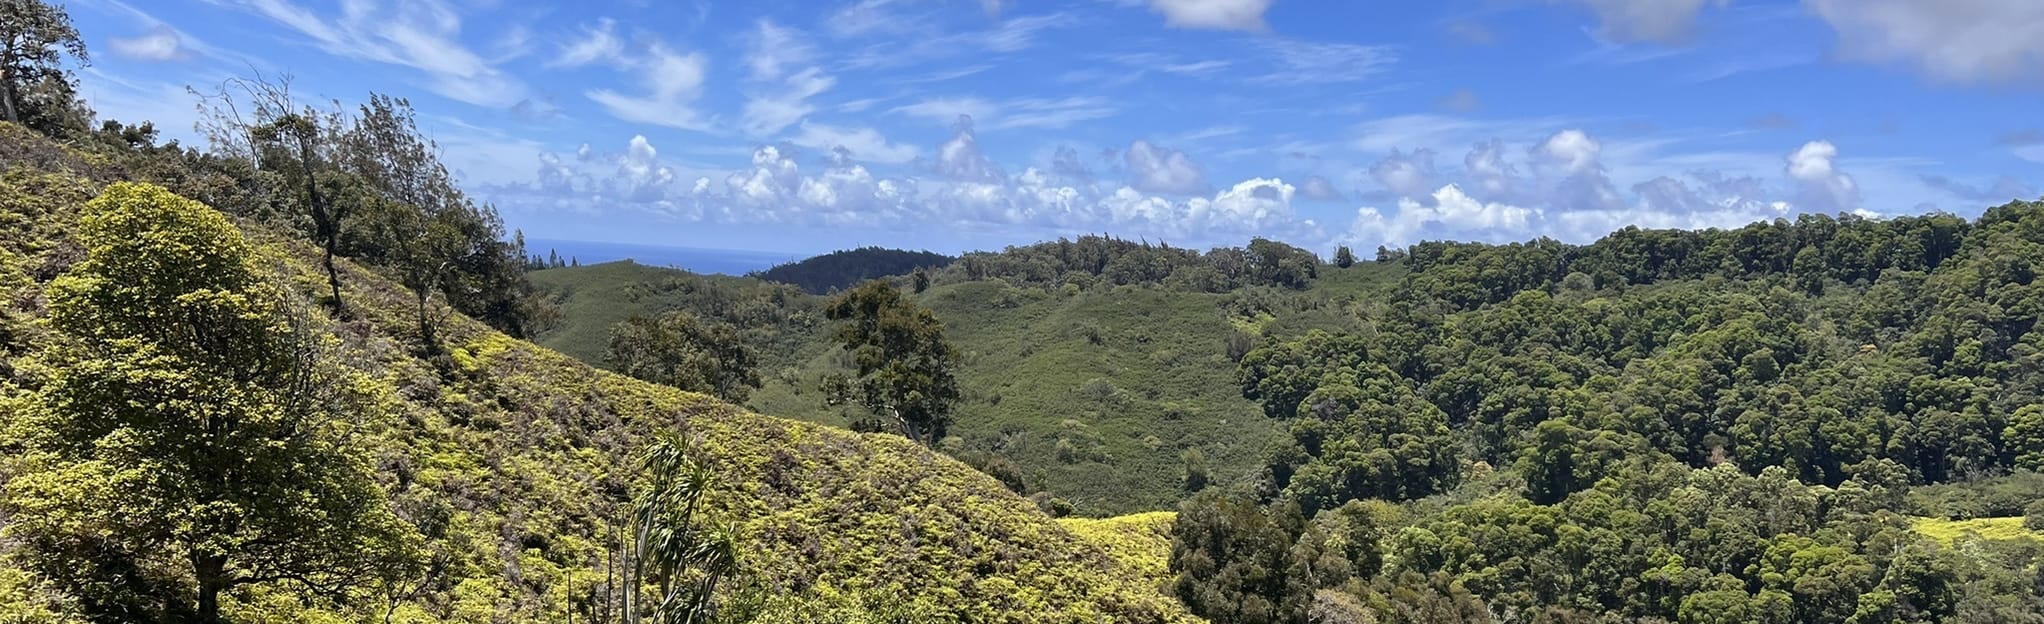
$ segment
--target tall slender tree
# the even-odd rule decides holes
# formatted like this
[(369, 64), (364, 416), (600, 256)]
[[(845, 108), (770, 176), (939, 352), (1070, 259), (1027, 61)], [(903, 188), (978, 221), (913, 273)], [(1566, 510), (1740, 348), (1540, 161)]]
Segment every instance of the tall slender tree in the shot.
[(339, 136), (348, 125), (339, 112), (322, 113), (313, 107), (299, 104), (290, 91), (292, 79), (289, 75), (271, 77), (260, 74), (248, 78), (236, 77), (221, 83), (212, 94), (187, 89), (201, 100), (202, 121), (199, 126), (217, 151), (227, 155), (248, 157), (260, 167), (279, 172), (304, 192), (302, 203), (304, 214), (311, 219), (313, 239), (322, 249), (322, 267), (327, 277), (333, 312), (344, 316), (346, 308), (336, 261), (344, 235), (343, 229), (351, 203), (335, 200), (334, 193), (323, 185), (321, 177), (330, 173)]

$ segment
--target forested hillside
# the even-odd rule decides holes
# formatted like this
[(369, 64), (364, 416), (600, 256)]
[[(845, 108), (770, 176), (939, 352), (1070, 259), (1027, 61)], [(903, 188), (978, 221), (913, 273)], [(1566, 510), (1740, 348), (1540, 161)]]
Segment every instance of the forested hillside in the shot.
[(948, 266), (955, 258), (925, 251), (911, 251), (871, 247), (837, 251), (789, 263), (778, 265), (753, 275), (762, 279), (796, 286), (813, 294), (825, 294), (845, 289), (875, 278), (910, 274), (918, 270), (935, 270)]
[(1404, 592), (1438, 590), (1444, 597), (1412, 617), (1476, 620), (1652, 619), (1699, 622), (2035, 621), (2044, 610), (2039, 536), (2017, 526), (2044, 527), (2043, 453), (2044, 332), (2035, 331), (2044, 302), (2032, 263), (2044, 256), (2044, 203), (2019, 202), (1993, 208), (1972, 223), (1946, 214), (1879, 220), (1809, 216), (1726, 231), (1620, 231), (1586, 247), (1543, 241), (1499, 246), (1427, 242), (1408, 251), (1411, 272), (1389, 300), (1370, 305), (1357, 332), (1320, 332), (1269, 342), (1242, 359), (1240, 389), (1289, 430), (1290, 442), (1271, 451), (1256, 487), (1196, 497), (1181, 508), (1173, 556), (1178, 595), (1216, 622), (1279, 622), (1374, 612)]

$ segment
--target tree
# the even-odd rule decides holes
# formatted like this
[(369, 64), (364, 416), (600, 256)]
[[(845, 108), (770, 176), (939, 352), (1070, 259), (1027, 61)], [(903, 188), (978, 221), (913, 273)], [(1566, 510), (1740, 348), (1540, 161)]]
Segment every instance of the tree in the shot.
[(743, 403), (751, 391), (762, 385), (755, 353), (744, 342), (737, 329), (730, 324), (701, 320), (686, 312), (676, 312), (657, 318), (635, 316), (612, 327), (605, 359), (615, 370), (632, 377), (689, 391), (712, 394), (728, 402)]
[[(438, 292), (451, 307), (517, 337), (531, 337), (543, 329), (555, 314), (550, 303), (535, 290), (525, 276), (523, 243), (509, 241), (499, 214), (488, 204), (478, 204), (461, 191), (448, 168), (438, 158), (439, 146), (420, 132), (408, 100), (373, 93), (351, 126), (335, 140), (337, 165), (358, 184), (356, 203), (362, 206), (351, 228), (373, 230), (357, 238), (352, 253), (395, 274), (420, 298), (422, 332), (430, 334), (423, 301)], [(433, 228), (430, 239), (408, 240), (416, 231), (407, 228)]]
[[(285, 74), (274, 79), (258, 74), (251, 78), (229, 78), (210, 95), (187, 89), (200, 99), (205, 118), (200, 125), (218, 153), (248, 157), (259, 167), (278, 172), (304, 191), (302, 206), (313, 225), (312, 238), (322, 251), (322, 267), (328, 279), (332, 309), (337, 315), (346, 314), (342, 286), (334, 259), (339, 253), (349, 203), (335, 200), (331, 192), (323, 192), (321, 176), (330, 170), (337, 140), (346, 122), (336, 113), (323, 114), (309, 106), (301, 106), (290, 93), (291, 76)], [(241, 109), (248, 107), (246, 118)]]
[(1356, 257), (1348, 246), (1344, 245), (1338, 247), (1334, 255), (1334, 264), (1340, 268), (1350, 268), (1356, 263)]
[(416, 560), (416, 533), (392, 514), (366, 460), (343, 439), (355, 409), (311, 316), (295, 306), (264, 258), (220, 213), (151, 185), (120, 183), (86, 205), (79, 236), (88, 254), (49, 286), (50, 324), (64, 340), (39, 356), (43, 387), (28, 399), (20, 431), (36, 468), (7, 484), (8, 535), (27, 543), (33, 565), (105, 618), (188, 616), (198, 622), (219, 622), (222, 593), (240, 586), (284, 583), (338, 602), (372, 581), (409, 575)]
[(1185, 450), (1181, 455), (1181, 459), (1184, 465), (1183, 489), (1189, 493), (1196, 493), (1206, 488), (1209, 484), (1210, 475), (1205, 456), (1197, 448)]
[(1290, 550), (1306, 524), (1295, 506), (1280, 504), (1265, 510), (1243, 496), (1208, 491), (1181, 503), (1179, 514), (1172, 528), (1172, 548), (1168, 566), (1173, 573), (1172, 592), (1195, 614), (1213, 621), (1234, 624), (1303, 624), (1312, 602), (1312, 588), (1297, 584), (1291, 573)]
[(2030, 405), (2019, 409), (2012, 415), (2003, 435), (2004, 440), (2014, 460), (2014, 467), (2027, 470), (2044, 472), (2044, 405)]
[(0, 113), (4, 113), (6, 121), (48, 133), (65, 121), (76, 104), (71, 75), (61, 67), (66, 54), (81, 64), (90, 63), (86, 48), (63, 6), (37, 0), (0, 0)]
[(826, 400), (832, 405), (850, 402), (859, 404), (875, 416), (895, 423), (907, 437), (932, 446), (944, 436), (960, 393), (953, 372), (960, 356), (943, 335), (943, 327), (931, 311), (907, 300), (888, 282), (875, 280), (835, 296), (824, 310), (827, 319), (844, 322), (836, 331), (835, 341), (852, 356), (856, 377), (833, 376), (825, 382)]
[[(640, 460), (647, 478), (634, 499), (630, 521), (631, 547), (625, 554), (619, 585), (624, 594), (626, 624), (695, 624), (715, 621), (717, 606), (714, 600), (718, 584), (738, 571), (737, 542), (730, 528), (711, 521), (704, 501), (715, 481), (708, 468), (697, 459), (691, 445), (670, 435), (654, 443)], [(648, 583), (657, 589), (651, 597), (641, 593)]]

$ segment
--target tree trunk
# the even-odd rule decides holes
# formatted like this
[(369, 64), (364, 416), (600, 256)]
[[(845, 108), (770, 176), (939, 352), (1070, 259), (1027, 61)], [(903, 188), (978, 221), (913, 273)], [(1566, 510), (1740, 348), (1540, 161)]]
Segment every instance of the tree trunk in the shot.
[(423, 289), (416, 290), (417, 318), (422, 343), (427, 353), (437, 353), (437, 343), (427, 313), (428, 291)]
[(12, 59), (10, 54), (7, 59), (0, 59), (0, 107), (4, 107), (7, 122), (19, 124), (19, 118), (16, 106), (14, 92), (14, 78), (10, 69), (12, 65)]
[[(330, 228), (323, 245), (323, 267), (328, 276), (335, 313), (337, 317), (345, 317), (345, 308), (341, 292), (341, 286), (334, 260), (337, 248), (337, 236), (338, 224)], [(315, 192), (314, 198), (318, 197)]]
[(197, 600), (197, 621), (204, 624), (212, 624), (221, 622), (219, 611), (219, 594), (226, 588), (228, 581), (225, 573), (226, 557), (218, 555), (202, 554), (193, 554), (192, 561), (198, 585)]
[(341, 286), (334, 260), (337, 248), (340, 225), (338, 218), (319, 191), (316, 179), (315, 155), (308, 137), (300, 136), (299, 141), (302, 165), (304, 170), (309, 201), (323, 249), (322, 265), (327, 275), (333, 300), (333, 310), (337, 317), (345, 316), (345, 307), (341, 291)]

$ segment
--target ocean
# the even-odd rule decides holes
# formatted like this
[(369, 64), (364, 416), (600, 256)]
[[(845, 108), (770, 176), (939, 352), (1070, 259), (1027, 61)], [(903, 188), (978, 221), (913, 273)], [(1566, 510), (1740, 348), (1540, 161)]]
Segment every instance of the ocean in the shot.
[(697, 273), (710, 274), (741, 275), (770, 268), (775, 265), (803, 259), (805, 255), (787, 253), (580, 241), (528, 238), (526, 242), (527, 252), (544, 258), (551, 252), (558, 253), (565, 262), (571, 258), (585, 265), (629, 259), (641, 264), (678, 268)]

